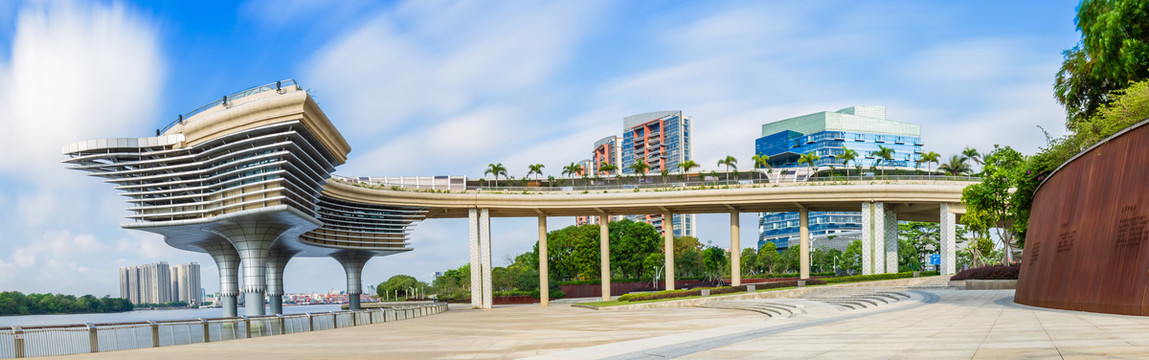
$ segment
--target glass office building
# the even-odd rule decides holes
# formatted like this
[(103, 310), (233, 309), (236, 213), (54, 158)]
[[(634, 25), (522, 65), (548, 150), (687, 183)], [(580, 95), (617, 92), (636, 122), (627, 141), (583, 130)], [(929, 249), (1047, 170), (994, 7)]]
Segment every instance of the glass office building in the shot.
[[(851, 170), (860, 168), (860, 174), (877, 172), (881, 169), (900, 169), (915, 168), (920, 158), (923, 144), (921, 140), (919, 125), (887, 120), (885, 106), (855, 106), (832, 112), (820, 112), (777, 121), (762, 125), (762, 136), (755, 141), (755, 154), (769, 156), (769, 165), (773, 168), (799, 168), (807, 165), (797, 163), (800, 155), (813, 152), (820, 158), (813, 166), (819, 170), (844, 169), (844, 163), (838, 158), (847, 148), (857, 152), (857, 158), (850, 162)], [(857, 237), (861, 230), (861, 216), (859, 212), (811, 212), (809, 227), (812, 239), (837, 239), (832, 243), (823, 240), (824, 247), (841, 248), (850, 240)], [(761, 213), (759, 224), (759, 247), (768, 242), (774, 242), (778, 249), (785, 249), (798, 239), (798, 213)], [(871, 153), (879, 150), (879, 146), (894, 149), (893, 161), (881, 161)]]

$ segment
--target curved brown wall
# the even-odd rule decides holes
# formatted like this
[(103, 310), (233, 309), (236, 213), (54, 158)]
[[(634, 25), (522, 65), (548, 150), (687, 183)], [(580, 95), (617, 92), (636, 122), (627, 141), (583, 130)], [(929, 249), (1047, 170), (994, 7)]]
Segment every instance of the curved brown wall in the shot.
[(1140, 126), (1121, 134), (1073, 159), (1050, 177), (1038, 190), (1034, 199), (1021, 271), (1015, 298), (1016, 303), (1063, 309), (1136, 315), (1149, 315), (1149, 226), (1149, 128), (1143, 121)]

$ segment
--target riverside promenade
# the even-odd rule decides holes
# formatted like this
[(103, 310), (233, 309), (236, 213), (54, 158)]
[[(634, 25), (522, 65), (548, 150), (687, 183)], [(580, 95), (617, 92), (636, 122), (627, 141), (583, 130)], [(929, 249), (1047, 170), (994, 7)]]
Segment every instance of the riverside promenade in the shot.
[[(940, 287), (903, 287), (894, 290), (913, 295), (904, 301), (853, 310), (807, 304), (800, 313), (789, 317), (769, 317), (752, 311), (690, 307), (597, 311), (557, 304), (544, 308), (536, 306), (505, 306), (475, 311), (466, 306), (453, 306), (447, 313), (404, 321), (317, 332), (213, 343), (90, 354), (58, 358), (129, 359), (192, 359), (225, 357), (295, 359), (336, 358), (413, 358), (480, 359), (526, 358), (553, 359), (646, 359), (665, 358), (714, 359), (811, 358), (818, 359), (915, 358), (948, 359), (1149, 358), (1149, 318), (1043, 309), (1012, 304), (1013, 290), (962, 290)], [(812, 300), (793, 299), (813, 304)]]

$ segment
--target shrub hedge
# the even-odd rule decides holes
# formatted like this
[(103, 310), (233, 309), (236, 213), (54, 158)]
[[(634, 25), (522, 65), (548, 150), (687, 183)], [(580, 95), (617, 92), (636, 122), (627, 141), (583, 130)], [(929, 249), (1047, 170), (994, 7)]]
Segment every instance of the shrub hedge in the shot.
[(977, 280), (1014, 280), (1018, 279), (1020, 270), (1020, 263), (1013, 265), (995, 265), (968, 269), (953, 276), (950, 280), (966, 280), (970, 279)]
[[(620, 296), (617, 300), (631, 302), (697, 296), (701, 296), (702, 288), (697, 289), (681, 290), (671, 290), (652, 293), (628, 294)], [(797, 286), (797, 279), (790, 281), (784, 281), (754, 284), (756, 290)], [(734, 287), (724, 287), (704, 288), (710, 290), (711, 295), (745, 292), (747, 291), (746, 285)], [(817, 279), (810, 279), (806, 281), (806, 285), (822, 285), (827, 283), (823, 280)]]
[[(857, 275), (822, 279), (830, 284), (839, 283), (844, 283), (864, 281), (885, 280), (905, 278), (913, 277), (913, 272), (902, 272), (898, 273), (879, 274), (867, 275)], [(930, 276), (939, 274), (935, 271), (929, 271), (925, 272), (920, 272), (920, 276)]]
[[(785, 278), (797, 278), (801, 275), (798, 273), (783, 273), (779, 274), (759, 274), (741, 277), (744, 279), (762, 279)], [(810, 276), (813, 277), (831, 277), (837, 275), (833, 272), (821, 272), (819, 273), (811, 273)]]

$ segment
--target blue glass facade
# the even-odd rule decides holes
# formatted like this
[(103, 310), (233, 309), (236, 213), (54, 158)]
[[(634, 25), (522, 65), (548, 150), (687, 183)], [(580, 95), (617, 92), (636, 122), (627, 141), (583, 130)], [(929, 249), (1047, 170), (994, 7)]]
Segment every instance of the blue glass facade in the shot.
[[(885, 108), (876, 106), (845, 108), (835, 112), (821, 112), (783, 120), (763, 125), (763, 136), (755, 140), (755, 154), (769, 156), (768, 162), (772, 168), (794, 168), (807, 166), (798, 164), (799, 155), (813, 152), (821, 158), (813, 165), (817, 168), (833, 167), (841, 170), (845, 165), (837, 157), (847, 149), (855, 150), (858, 155), (850, 164), (851, 170), (861, 167), (863, 173), (873, 173), (872, 167), (879, 165), (883, 168), (915, 168), (921, 155), (923, 145), (917, 125), (892, 121), (885, 119)], [(766, 242), (774, 242), (778, 249), (788, 249), (790, 240), (798, 237), (798, 213), (761, 213), (759, 224), (759, 248)], [(861, 215), (857, 212), (810, 212), (809, 235), (816, 236), (861, 232)], [(894, 149), (893, 161), (878, 162), (879, 158), (871, 154), (879, 150), (879, 146)]]

